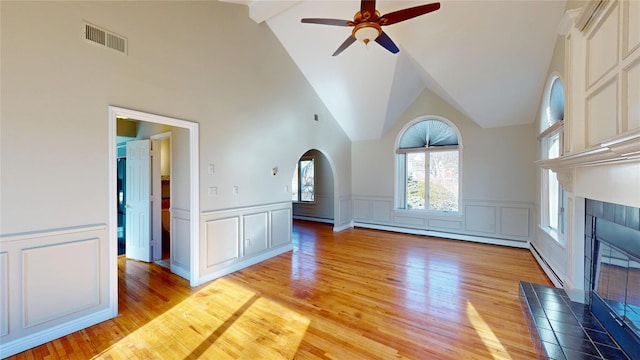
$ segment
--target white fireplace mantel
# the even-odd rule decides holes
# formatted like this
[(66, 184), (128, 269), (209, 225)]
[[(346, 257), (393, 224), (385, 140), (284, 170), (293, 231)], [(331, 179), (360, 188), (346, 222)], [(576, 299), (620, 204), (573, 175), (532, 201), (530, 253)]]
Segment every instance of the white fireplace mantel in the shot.
[(600, 144), (581, 151), (566, 154), (557, 158), (539, 160), (535, 162), (538, 166), (557, 172), (562, 172), (567, 169), (578, 167), (587, 166), (613, 164), (624, 162), (640, 162), (640, 129), (616, 137)]
[(535, 163), (542, 168), (549, 169), (556, 173), (558, 180), (567, 191), (574, 192), (574, 169), (580, 167), (617, 164), (635, 162), (640, 163), (640, 129), (616, 137), (593, 147), (577, 152), (566, 154), (558, 158), (538, 160)]

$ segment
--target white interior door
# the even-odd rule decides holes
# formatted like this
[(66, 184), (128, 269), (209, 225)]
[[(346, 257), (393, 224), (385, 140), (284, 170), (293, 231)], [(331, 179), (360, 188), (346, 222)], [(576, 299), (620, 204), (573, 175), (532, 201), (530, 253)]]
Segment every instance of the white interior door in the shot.
[(126, 152), (127, 156), (126, 165), (126, 232), (125, 236), (126, 240), (126, 257), (147, 262), (151, 261), (151, 251), (150, 247), (151, 237), (151, 219), (150, 212), (151, 182), (150, 171), (151, 167), (150, 156), (150, 140), (138, 140), (126, 142)]

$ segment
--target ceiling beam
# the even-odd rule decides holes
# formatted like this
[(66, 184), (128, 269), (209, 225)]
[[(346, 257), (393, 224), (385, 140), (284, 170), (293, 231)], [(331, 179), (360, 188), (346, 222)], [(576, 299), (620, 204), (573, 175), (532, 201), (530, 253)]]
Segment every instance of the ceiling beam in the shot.
[(303, 0), (280, 0), (276, 1), (272, 0), (219, 0), (223, 2), (242, 4), (249, 6), (249, 17), (257, 23), (263, 22), (277, 15)]

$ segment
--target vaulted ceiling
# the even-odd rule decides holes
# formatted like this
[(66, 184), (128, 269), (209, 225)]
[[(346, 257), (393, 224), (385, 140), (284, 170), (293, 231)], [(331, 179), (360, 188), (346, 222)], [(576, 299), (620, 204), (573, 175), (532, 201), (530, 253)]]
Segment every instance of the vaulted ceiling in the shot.
[[(430, 89), (484, 128), (533, 123), (536, 114), (557, 37), (557, 27), (564, 13), (565, 1), (551, 0), (475, 1), (441, 0), (441, 8), (437, 11), (382, 28), (401, 50), (398, 54), (392, 54), (376, 43), (355, 43), (337, 56), (331, 56), (351, 33), (351, 28), (301, 23), (301, 18), (327, 18), (351, 20), (360, 7), (360, 0), (222, 0), (249, 6), (249, 16), (256, 22), (266, 22), (335, 118), (353, 141), (380, 138), (425, 88)], [(382, 14), (434, 1), (401, 1), (377, 0), (376, 8)]]

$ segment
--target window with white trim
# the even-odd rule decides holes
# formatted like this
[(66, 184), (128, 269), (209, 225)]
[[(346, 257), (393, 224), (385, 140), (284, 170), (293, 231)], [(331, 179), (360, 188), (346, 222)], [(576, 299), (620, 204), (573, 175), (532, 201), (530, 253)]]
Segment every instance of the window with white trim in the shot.
[(459, 137), (457, 129), (445, 119), (429, 118), (415, 121), (401, 133), (396, 150), (397, 180), (396, 204), (398, 209), (415, 210), (426, 210), (446, 212), (459, 212), (459, 194), (460, 154)]
[[(552, 159), (561, 156), (563, 151), (564, 89), (560, 78), (557, 75), (552, 77), (545, 96), (540, 131), (538, 138), (542, 159)], [(541, 212), (540, 216), (542, 228), (558, 241), (563, 241), (565, 219), (564, 214), (565, 192), (563, 188), (557, 179), (556, 173), (548, 169), (543, 169), (541, 183)]]
[(292, 184), (292, 200), (299, 202), (315, 202), (314, 164), (315, 160), (313, 157), (303, 157), (298, 162), (293, 175)]

